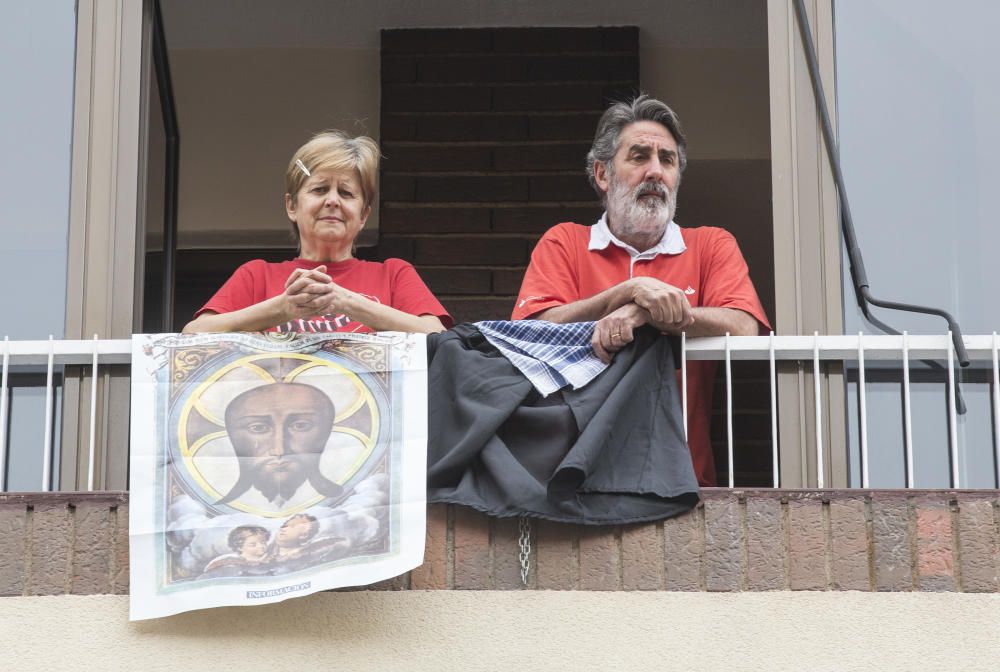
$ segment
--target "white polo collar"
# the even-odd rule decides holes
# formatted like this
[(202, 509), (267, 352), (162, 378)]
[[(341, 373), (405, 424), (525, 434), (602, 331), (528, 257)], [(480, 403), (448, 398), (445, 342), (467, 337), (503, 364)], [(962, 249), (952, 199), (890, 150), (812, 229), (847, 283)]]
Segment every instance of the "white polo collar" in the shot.
[(653, 247), (643, 252), (638, 251), (630, 245), (620, 240), (612, 234), (607, 224), (607, 213), (605, 212), (591, 228), (588, 250), (592, 251), (606, 249), (609, 244), (613, 244), (627, 251), (633, 261), (651, 259), (660, 254), (676, 255), (684, 252), (686, 248), (680, 228), (673, 220), (669, 222), (659, 242)]

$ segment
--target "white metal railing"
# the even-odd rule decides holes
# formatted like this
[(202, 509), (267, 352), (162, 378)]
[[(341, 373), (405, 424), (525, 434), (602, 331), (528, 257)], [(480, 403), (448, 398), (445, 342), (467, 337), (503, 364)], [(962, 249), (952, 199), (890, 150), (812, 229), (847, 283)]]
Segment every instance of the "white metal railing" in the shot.
[[(817, 485), (824, 488), (821, 382), (821, 361), (857, 362), (859, 374), (858, 396), (860, 423), (861, 487), (869, 488), (869, 471), (865, 377), (866, 363), (877, 361), (900, 361), (903, 373), (904, 443), (906, 455), (906, 488), (914, 488), (910, 382), (910, 362), (914, 359), (946, 360), (948, 373), (947, 381), (950, 431), (948, 443), (952, 488), (960, 488), (953, 344), (950, 335), (909, 335), (904, 332), (902, 336), (838, 335), (733, 337), (729, 336), (681, 340), (682, 361), (681, 365), (683, 421), (687, 432), (687, 362), (697, 360), (716, 360), (724, 363), (726, 388), (725, 405), (729, 487), (734, 487), (733, 451), (732, 362), (750, 360), (769, 361), (773, 487), (779, 487), (777, 412), (777, 361), (811, 361), (814, 380), (815, 450), (818, 468)], [(88, 452), (88, 490), (93, 490), (97, 424), (96, 404), (99, 366), (129, 364), (131, 357), (131, 340), (101, 340), (96, 335), (89, 340), (3, 341), (0, 380), (0, 493), (6, 489), (7, 460), (10, 453), (7, 432), (9, 425), (10, 372), (12, 367), (44, 365), (46, 369), (46, 407), (42, 446), (43, 466), (39, 484), (42, 491), (51, 490), (53, 451), (52, 421), (54, 410), (53, 373), (58, 365), (83, 365), (92, 373)], [(970, 360), (992, 362), (993, 447), (997, 482), (1000, 486), (1000, 365), (998, 361), (999, 335), (967, 335), (964, 340)]]

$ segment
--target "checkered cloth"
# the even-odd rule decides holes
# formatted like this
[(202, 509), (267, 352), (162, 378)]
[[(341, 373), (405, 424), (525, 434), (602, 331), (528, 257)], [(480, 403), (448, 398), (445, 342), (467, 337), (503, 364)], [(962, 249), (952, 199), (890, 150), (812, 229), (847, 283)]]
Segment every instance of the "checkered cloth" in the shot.
[(591, 343), (595, 322), (557, 324), (539, 320), (521, 320), (517, 321), (482, 321), (475, 324), (481, 333), (519, 370), (528, 378), (544, 397), (570, 384), (577, 390), (591, 381), (607, 367), (592, 350)]

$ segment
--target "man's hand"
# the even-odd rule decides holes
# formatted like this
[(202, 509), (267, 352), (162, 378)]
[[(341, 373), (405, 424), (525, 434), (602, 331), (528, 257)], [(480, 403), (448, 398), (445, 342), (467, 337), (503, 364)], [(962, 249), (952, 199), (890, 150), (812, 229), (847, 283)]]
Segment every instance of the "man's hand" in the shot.
[(637, 277), (629, 280), (633, 302), (648, 312), (650, 323), (665, 332), (678, 333), (693, 323), (695, 318), (692, 309), (683, 290), (651, 277)]
[(629, 303), (618, 308), (596, 322), (594, 333), (592, 337), (592, 348), (601, 360), (609, 364), (614, 354), (634, 339), (633, 330), (649, 322), (649, 312), (634, 303)]

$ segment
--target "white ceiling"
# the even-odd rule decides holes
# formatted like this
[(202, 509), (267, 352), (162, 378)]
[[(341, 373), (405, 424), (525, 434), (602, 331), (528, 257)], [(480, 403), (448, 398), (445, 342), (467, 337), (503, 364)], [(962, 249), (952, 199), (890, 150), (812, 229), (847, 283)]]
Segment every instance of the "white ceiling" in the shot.
[(570, 26), (639, 25), (643, 47), (706, 48), (766, 48), (766, 0), (283, 0), (161, 0), (167, 41), (170, 49), (206, 49), (322, 47), (377, 49), (380, 29), (416, 27)]

